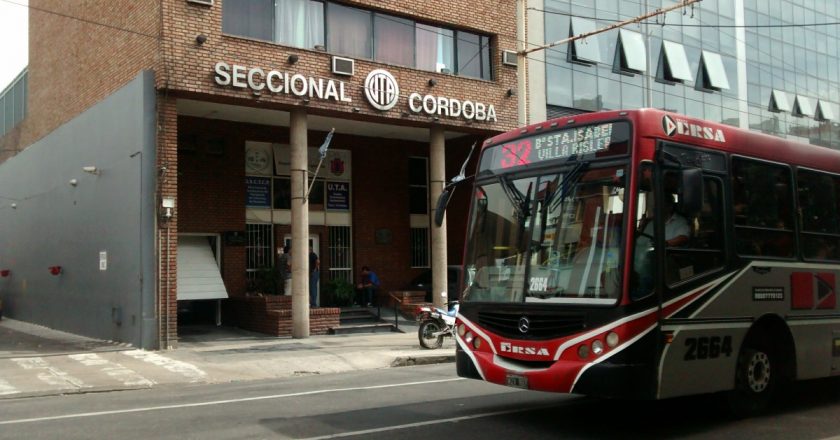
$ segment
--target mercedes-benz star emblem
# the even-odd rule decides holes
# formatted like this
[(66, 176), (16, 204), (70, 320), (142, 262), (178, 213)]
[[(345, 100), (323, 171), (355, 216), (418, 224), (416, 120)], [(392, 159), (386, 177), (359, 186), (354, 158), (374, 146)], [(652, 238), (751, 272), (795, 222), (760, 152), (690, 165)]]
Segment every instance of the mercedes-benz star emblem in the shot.
[(528, 318), (527, 317), (523, 317), (519, 319), (518, 324), (518, 328), (520, 332), (524, 334), (528, 332), (530, 326), (530, 322)]

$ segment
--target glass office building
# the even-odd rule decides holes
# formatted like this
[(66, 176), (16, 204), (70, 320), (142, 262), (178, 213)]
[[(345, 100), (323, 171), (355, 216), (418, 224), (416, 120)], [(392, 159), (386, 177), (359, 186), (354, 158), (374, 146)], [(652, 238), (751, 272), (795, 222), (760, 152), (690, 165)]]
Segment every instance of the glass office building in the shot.
[[(548, 50), (529, 55), (531, 87), (529, 109), (532, 121), (575, 113), (624, 108), (654, 107), (776, 135), (840, 149), (840, 54), (837, 42), (840, 18), (840, 2), (820, 0), (704, 0), (686, 8)], [(600, 28), (678, 3), (670, 0), (544, 0), (542, 5), (529, 4), (530, 44), (539, 41), (552, 42)], [(533, 80), (544, 70), (544, 83)]]

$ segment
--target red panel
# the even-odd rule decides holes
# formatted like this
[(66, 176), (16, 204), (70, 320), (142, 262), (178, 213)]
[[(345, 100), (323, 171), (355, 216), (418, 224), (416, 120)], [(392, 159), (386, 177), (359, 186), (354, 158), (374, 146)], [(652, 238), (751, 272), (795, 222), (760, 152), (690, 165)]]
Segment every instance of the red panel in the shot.
[(795, 272), (791, 274), (791, 305), (793, 309), (814, 309), (814, 294), (813, 288), (814, 278), (812, 273), (802, 272)]
[(836, 305), (836, 284), (835, 275), (832, 273), (817, 273), (815, 276), (817, 280), (817, 309), (835, 309)]

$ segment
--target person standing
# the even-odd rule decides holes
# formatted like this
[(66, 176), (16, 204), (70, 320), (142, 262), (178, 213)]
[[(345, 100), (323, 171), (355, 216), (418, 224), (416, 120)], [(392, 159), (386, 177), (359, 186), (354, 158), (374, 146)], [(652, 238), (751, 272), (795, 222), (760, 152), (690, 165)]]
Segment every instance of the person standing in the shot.
[(290, 294), (287, 283), (290, 278), (290, 267), (289, 263), (290, 259), (289, 248), (278, 246), (275, 264), (275, 277), (276, 293), (279, 295), (285, 295)]
[(362, 304), (366, 304), (367, 307), (371, 307), (374, 295), (374, 294), (380, 285), (380, 281), (376, 274), (367, 266), (362, 266), (362, 281), (357, 287), (362, 293)]
[(310, 281), (309, 285), (310, 307), (311, 308), (317, 307), (317, 300), (318, 284), (320, 273), (320, 261), (317, 254), (314, 251), (312, 245), (310, 245), (309, 261)]

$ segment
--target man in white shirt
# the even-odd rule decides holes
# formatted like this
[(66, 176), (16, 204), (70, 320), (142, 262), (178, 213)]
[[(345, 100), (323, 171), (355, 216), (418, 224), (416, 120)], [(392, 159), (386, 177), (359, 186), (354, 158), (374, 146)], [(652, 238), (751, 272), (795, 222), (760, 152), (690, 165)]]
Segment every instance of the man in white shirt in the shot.
[[(672, 195), (668, 194), (664, 197), (664, 215), (666, 219), (665, 224), (665, 242), (667, 247), (678, 247), (684, 245), (689, 241), (690, 227), (686, 218), (674, 211), (674, 201)], [(643, 233), (653, 237), (653, 222), (648, 222), (644, 229)]]

